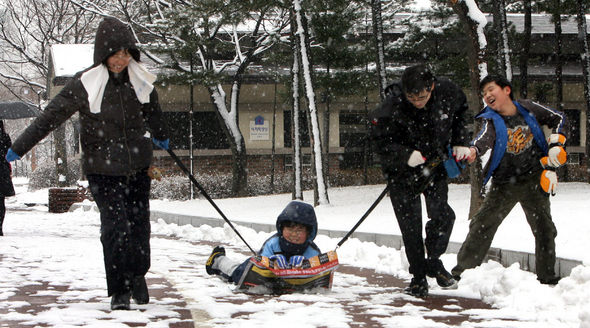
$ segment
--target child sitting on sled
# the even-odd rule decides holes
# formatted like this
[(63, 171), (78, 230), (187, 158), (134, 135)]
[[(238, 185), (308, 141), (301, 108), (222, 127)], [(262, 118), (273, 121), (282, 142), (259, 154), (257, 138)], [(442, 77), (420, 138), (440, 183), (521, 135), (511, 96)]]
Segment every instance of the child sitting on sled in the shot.
[[(277, 233), (265, 241), (258, 255), (268, 257), (271, 261), (275, 261), (275, 265), (281, 269), (301, 267), (303, 260), (319, 255), (321, 253), (318, 247), (313, 241), (317, 233), (317, 220), (313, 206), (300, 201), (291, 201), (285, 208), (278, 217), (276, 223)], [(245, 269), (249, 261), (249, 259), (241, 263), (235, 261), (225, 256), (225, 248), (216, 245), (206, 263), (206, 270), (209, 275), (218, 275), (228, 281), (237, 284)]]

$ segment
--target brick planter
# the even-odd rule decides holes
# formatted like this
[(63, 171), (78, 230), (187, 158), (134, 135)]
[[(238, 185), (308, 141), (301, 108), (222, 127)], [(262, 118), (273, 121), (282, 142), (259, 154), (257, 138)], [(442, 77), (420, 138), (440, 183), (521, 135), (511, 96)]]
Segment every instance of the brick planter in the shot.
[(77, 188), (50, 188), (48, 193), (49, 203), (48, 201), (49, 212), (54, 213), (60, 213), (67, 212), (73, 203), (80, 202), (86, 199), (90, 199), (88, 191), (84, 188), (79, 187)]

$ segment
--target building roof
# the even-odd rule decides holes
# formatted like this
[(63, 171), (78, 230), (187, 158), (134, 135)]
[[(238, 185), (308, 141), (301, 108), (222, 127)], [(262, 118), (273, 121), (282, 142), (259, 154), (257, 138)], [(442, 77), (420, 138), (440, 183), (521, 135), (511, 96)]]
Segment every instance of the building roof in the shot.
[[(548, 14), (531, 14), (531, 22), (532, 34), (551, 34), (555, 33), (555, 28), (552, 20), (552, 16)], [(562, 21), (561, 25), (563, 34), (578, 34), (578, 26), (575, 16), (570, 16), (562, 15)], [(524, 14), (520, 13), (507, 13), (507, 20), (515, 26), (517, 32), (521, 33), (524, 29)], [(494, 19), (490, 13), (486, 15), (488, 21), (492, 21)], [(590, 15), (586, 15), (586, 21), (590, 23)], [(587, 33), (590, 32), (590, 25), (587, 23)]]
[[(551, 14), (531, 14), (531, 34), (552, 34), (555, 32)], [(385, 22), (387, 33), (400, 34), (407, 32), (407, 26), (403, 23), (408, 21), (415, 23), (417, 18), (411, 18), (419, 15), (414, 13), (396, 13), (390, 22)], [(562, 34), (578, 34), (578, 29), (576, 16), (562, 15)], [(507, 13), (507, 19), (509, 24), (513, 25), (518, 33), (522, 33), (524, 29), (524, 13)], [(488, 27), (493, 21), (493, 15), (490, 13), (484, 13), (488, 22)], [(590, 33), (590, 15), (586, 14), (587, 26), (587, 33)]]
[(78, 72), (93, 65), (93, 53), (94, 45), (90, 44), (56, 44), (51, 46), (51, 55), (52, 65), (54, 70), (53, 75), (54, 78), (65, 77), (72, 77)]

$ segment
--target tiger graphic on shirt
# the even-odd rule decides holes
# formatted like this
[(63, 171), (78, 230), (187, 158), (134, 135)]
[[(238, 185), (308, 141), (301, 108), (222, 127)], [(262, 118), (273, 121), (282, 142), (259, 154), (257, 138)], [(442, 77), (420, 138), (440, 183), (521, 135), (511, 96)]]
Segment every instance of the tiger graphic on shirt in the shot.
[(508, 138), (507, 147), (506, 152), (517, 155), (521, 153), (524, 150), (530, 147), (532, 143), (534, 138), (532, 133), (527, 125), (519, 125), (512, 128), (507, 128)]

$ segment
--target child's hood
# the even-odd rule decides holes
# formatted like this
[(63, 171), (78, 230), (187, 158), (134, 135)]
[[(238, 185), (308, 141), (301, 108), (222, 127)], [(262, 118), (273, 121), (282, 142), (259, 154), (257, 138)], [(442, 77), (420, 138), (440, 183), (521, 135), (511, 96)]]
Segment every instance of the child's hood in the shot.
[(317, 220), (313, 206), (304, 202), (298, 201), (291, 201), (280, 214), (277, 219), (276, 224), (277, 231), (280, 236), (282, 236), (281, 226), (283, 222), (290, 221), (302, 224), (311, 227), (311, 229), (307, 240), (312, 242), (315, 238), (317, 233)]

